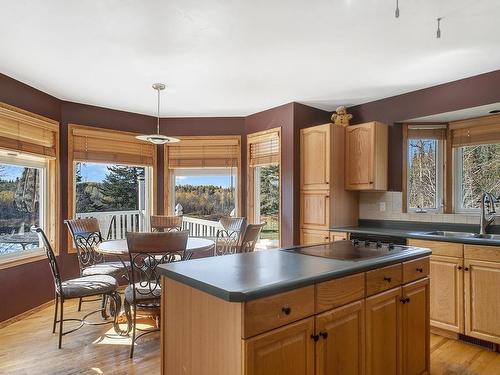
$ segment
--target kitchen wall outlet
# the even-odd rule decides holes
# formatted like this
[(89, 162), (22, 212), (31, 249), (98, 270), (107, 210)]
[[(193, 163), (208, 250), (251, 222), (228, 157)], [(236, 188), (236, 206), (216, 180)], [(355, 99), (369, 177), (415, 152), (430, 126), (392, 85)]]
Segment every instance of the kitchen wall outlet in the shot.
[(386, 202), (379, 202), (379, 211), (381, 212), (385, 212), (386, 210)]

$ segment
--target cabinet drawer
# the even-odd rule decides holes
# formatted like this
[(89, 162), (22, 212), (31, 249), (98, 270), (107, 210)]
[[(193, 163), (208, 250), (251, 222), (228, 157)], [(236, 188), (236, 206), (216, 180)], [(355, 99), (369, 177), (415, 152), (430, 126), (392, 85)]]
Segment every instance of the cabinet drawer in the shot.
[(402, 266), (399, 262), (399, 264), (394, 265), (366, 272), (366, 292), (367, 296), (370, 296), (397, 286), (401, 285), (402, 279)]
[(314, 285), (303, 288), (246, 302), (244, 306), (244, 338), (250, 337), (290, 323), (314, 314)]
[(408, 245), (413, 246), (430, 248), (433, 255), (450, 256), (455, 257), (463, 257), (463, 244), (447, 242), (437, 241), (422, 240), (416, 239), (408, 239)]
[(470, 245), (466, 244), (464, 247), (464, 258), (469, 259), (480, 260), (487, 261), (500, 262), (500, 246), (494, 246), (474, 245)]
[(320, 283), (316, 285), (316, 313), (322, 312), (365, 298), (365, 277), (364, 273), (361, 273)]
[(430, 264), (430, 257), (425, 257), (406, 262), (403, 262), (403, 283), (411, 282), (424, 277), (429, 274)]

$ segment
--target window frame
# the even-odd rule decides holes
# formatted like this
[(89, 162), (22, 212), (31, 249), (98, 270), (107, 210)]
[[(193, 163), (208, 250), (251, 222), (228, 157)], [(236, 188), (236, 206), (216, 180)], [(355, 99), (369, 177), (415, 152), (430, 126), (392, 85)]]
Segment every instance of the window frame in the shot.
[[(35, 139), (19, 141), (14, 134), (3, 134), (0, 149), (10, 153), (14, 153), (23, 158), (30, 159), (43, 159), (46, 166), (44, 181), (46, 206), (42, 208), (45, 212), (44, 230), (53, 248), (55, 255), (59, 255), (60, 213), (60, 129), (59, 122), (37, 114), (0, 102), (0, 120), (18, 126), (18, 131), (30, 133), (33, 128), (41, 129), (54, 140), (51, 145), (43, 144), (42, 140)], [(45, 252), (41, 246), (35, 251), (14, 256), (4, 257), (0, 261), (0, 270), (46, 259)], [(27, 165), (24, 162), (20, 164)]]

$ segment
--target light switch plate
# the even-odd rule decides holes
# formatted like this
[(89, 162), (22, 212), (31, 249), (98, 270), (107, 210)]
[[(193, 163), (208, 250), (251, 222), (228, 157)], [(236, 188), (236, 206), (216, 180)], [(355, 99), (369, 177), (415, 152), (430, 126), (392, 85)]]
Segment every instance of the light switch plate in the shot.
[(386, 202), (379, 202), (379, 211), (381, 212), (385, 212), (386, 210)]

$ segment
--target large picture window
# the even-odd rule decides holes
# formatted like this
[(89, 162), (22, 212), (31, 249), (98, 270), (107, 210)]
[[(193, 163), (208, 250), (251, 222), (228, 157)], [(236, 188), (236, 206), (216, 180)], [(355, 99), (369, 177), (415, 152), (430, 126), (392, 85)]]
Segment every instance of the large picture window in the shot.
[(476, 145), (461, 147), (457, 148), (455, 152), (456, 178), (455, 190), (456, 194), (456, 210), (460, 212), (475, 211), (479, 209), (480, 200), (483, 192), (488, 192), (492, 194), (496, 197), (500, 196), (500, 143), (492, 144)]
[(9, 152), (4, 155), (0, 155), (0, 257), (9, 257), (31, 253), (39, 248), (39, 242), (36, 234), (31, 232), (31, 227), (41, 227), (45, 229), (46, 218), (47, 162), (42, 158), (22, 156)]
[(74, 167), (75, 205), (75, 214), (76, 218), (94, 217), (98, 220), (101, 231), (105, 237), (109, 239), (124, 238), (126, 231), (143, 231), (147, 226), (147, 219), (151, 213), (148, 205), (151, 180), (150, 168), (140, 166), (83, 162), (76, 162)]

